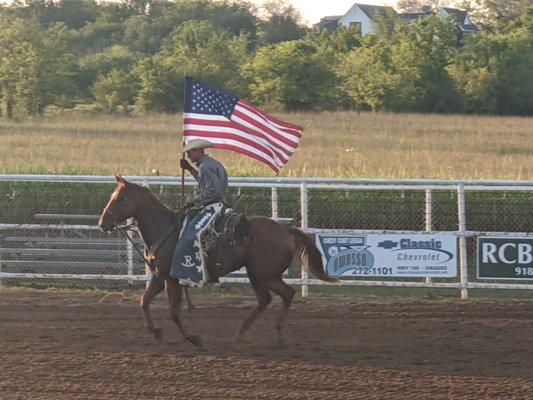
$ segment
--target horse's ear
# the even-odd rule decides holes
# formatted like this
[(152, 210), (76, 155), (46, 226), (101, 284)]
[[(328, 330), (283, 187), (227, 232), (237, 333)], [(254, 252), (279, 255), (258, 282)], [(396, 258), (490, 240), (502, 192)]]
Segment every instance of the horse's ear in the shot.
[(120, 185), (125, 186), (127, 183), (127, 181), (120, 175), (116, 173), (115, 172), (115, 177), (118, 185)]

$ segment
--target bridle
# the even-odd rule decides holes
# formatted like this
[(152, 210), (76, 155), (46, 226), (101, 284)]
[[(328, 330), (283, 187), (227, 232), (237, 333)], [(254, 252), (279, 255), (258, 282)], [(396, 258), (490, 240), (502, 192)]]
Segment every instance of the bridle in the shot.
[[(134, 227), (137, 227), (137, 223), (135, 222), (129, 224), (121, 225), (117, 225), (117, 220), (112, 212), (106, 207), (103, 213), (103, 216), (107, 214), (111, 217), (112, 223), (111, 231), (118, 231), (122, 232), (125, 237), (132, 245), (147, 265), (151, 265), (151, 261), (147, 259), (145, 255), (138, 246), (128, 234), (127, 231)], [(154, 256), (159, 249), (166, 241), (170, 236), (172, 232), (177, 228), (177, 224), (172, 224), (164, 236), (161, 237), (154, 245), (149, 248), (150, 253)]]

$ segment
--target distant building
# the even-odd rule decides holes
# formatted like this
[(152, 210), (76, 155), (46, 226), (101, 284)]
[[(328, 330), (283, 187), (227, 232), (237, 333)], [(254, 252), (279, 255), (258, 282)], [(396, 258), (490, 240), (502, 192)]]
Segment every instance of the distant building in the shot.
[(467, 11), (451, 8), (443, 7), (437, 11), (436, 15), (444, 19), (452, 19), (456, 24), (459, 30), (459, 33), (461, 37), (466, 34), (476, 33), (478, 29), (471, 21), (469, 15)]
[(402, 13), (398, 14), (392, 7), (371, 5), (356, 3), (343, 15), (323, 17), (318, 23), (313, 25), (314, 29), (318, 31), (325, 31), (331, 33), (335, 32), (340, 26), (356, 28), (362, 35), (373, 35), (377, 34), (377, 28), (374, 19), (377, 16), (397, 15), (409, 23), (431, 15), (436, 15), (440, 18), (445, 19), (451, 19), (456, 23), (458, 30), (458, 38), (460, 39), (466, 34), (477, 32), (478, 30), (471, 21), (467, 11), (445, 7), (441, 8), (436, 12), (432, 11), (429, 7), (424, 6), (421, 12), (415, 13)]
[(318, 31), (322, 31), (324, 30), (331, 33), (336, 31), (339, 26), (349, 27), (357, 29), (362, 35), (377, 34), (377, 30), (373, 20), (375, 16), (379, 16), (394, 15), (398, 13), (391, 7), (383, 6), (370, 5), (355, 3), (344, 15), (338, 16), (327, 16), (321, 19), (320, 22), (312, 26)]

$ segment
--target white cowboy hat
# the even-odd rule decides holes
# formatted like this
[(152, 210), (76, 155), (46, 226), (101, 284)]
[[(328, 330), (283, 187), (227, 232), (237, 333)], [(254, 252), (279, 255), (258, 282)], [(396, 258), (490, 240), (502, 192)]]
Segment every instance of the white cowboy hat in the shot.
[(206, 140), (200, 139), (195, 139), (191, 140), (184, 146), (183, 151), (184, 152), (195, 149), (200, 149), (213, 147), (213, 143), (210, 142)]

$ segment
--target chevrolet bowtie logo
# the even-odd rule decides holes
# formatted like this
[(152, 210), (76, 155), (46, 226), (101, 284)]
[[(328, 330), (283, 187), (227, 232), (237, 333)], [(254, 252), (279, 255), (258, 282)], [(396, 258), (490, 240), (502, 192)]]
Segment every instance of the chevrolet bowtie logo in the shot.
[(386, 249), (392, 249), (396, 247), (397, 247), (398, 243), (390, 240), (386, 240), (379, 243), (378, 246), (379, 247)]

